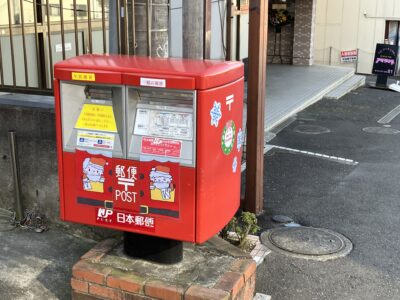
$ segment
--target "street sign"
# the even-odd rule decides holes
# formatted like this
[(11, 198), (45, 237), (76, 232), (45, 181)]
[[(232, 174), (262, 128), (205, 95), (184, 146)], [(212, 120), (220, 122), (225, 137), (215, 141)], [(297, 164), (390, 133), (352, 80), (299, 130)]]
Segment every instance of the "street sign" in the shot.
[(382, 44), (377, 44), (376, 48), (374, 61), (372, 73), (377, 75), (394, 76), (396, 69), (397, 58), (398, 52), (398, 46), (394, 45)]

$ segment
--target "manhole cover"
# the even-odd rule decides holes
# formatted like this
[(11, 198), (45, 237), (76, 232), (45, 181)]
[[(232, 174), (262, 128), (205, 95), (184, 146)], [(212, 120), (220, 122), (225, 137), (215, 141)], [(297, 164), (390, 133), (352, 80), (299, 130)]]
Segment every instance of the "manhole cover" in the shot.
[(295, 132), (303, 134), (307, 134), (314, 135), (319, 134), (328, 133), (331, 131), (327, 128), (322, 126), (316, 125), (298, 125), (292, 130)]
[(287, 216), (283, 215), (274, 215), (273, 217), (272, 215), (272, 220), (277, 223), (289, 223), (293, 222), (293, 219)]
[(362, 131), (369, 133), (380, 134), (395, 135), (399, 133), (400, 133), (400, 131), (393, 128), (381, 127), (367, 127), (362, 129), (364, 130)]
[(273, 251), (300, 258), (319, 260), (322, 261), (342, 257), (348, 254), (352, 250), (352, 245), (349, 239), (338, 233), (327, 229), (308, 227), (283, 227), (269, 230), (261, 234), (261, 239), (262, 243)]

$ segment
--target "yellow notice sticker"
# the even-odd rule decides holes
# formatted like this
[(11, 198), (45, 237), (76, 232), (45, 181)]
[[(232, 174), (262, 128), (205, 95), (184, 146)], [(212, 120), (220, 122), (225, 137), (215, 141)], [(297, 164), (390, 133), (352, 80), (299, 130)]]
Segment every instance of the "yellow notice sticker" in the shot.
[(88, 73), (72, 72), (72, 80), (81, 81), (91, 81), (91, 82), (95, 81), (95, 74), (93, 73)]
[(113, 110), (112, 106), (92, 104), (84, 104), (78, 119), (75, 125), (75, 128), (80, 129), (88, 129), (100, 131), (117, 132), (117, 128), (116, 124)]

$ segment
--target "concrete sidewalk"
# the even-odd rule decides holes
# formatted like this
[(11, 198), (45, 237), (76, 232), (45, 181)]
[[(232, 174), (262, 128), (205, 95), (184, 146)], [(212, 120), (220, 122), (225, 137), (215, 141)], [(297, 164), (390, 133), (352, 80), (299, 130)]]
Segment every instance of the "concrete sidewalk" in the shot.
[(93, 241), (70, 235), (55, 228), (43, 233), (19, 229), (14, 230), (0, 232), (0, 298), (12, 300), (47, 299), (71, 299), (71, 291), (70, 282), (72, 267), (74, 263), (96, 243)]

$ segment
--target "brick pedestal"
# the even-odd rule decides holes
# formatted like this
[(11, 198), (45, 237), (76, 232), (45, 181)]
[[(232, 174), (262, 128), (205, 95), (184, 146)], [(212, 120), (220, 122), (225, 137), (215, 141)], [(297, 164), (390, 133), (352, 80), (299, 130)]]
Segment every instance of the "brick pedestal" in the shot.
[(175, 265), (162, 265), (126, 257), (123, 253), (121, 242), (111, 239), (101, 242), (83, 256), (73, 267), (73, 276), (71, 280), (72, 298), (78, 300), (103, 299), (138, 299), (195, 300), (206, 299), (219, 300), (238, 299), (249, 300), (253, 298), (256, 276), (256, 264), (251, 257), (220, 238), (215, 237), (203, 245), (185, 245), (183, 262)]

